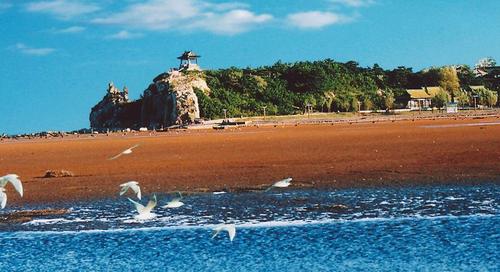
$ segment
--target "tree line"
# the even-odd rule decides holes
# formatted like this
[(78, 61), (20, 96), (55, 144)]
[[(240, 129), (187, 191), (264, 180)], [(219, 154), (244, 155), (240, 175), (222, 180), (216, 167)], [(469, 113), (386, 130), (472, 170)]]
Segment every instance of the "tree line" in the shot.
[[(433, 97), (433, 105), (440, 107), (452, 99), (462, 105), (469, 105), (473, 95), (478, 97), (477, 103), (490, 106), (497, 105), (499, 86), (485, 81), (480, 77), (475, 76), (472, 69), (467, 65), (432, 68), (416, 72), (410, 68), (402, 66), (391, 70), (385, 70), (376, 64), (371, 67), (361, 67), (354, 61), (343, 63), (327, 59), (320, 61), (304, 61), (293, 63), (284, 63), (280, 61), (271, 66), (266, 66), (255, 68), (239, 68), (233, 67), (226, 69), (204, 71), (202, 74), (211, 90), (209, 95), (196, 91), (200, 106), (201, 115), (206, 118), (222, 118), (224, 108), (230, 116), (247, 116), (262, 115), (264, 106), (267, 113), (283, 115), (301, 113), (308, 107), (320, 112), (354, 112), (360, 110), (384, 110), (396, 108), (403, 108), (407, 105), (401, 98), (407, 95), (406, 89), (436, 86), (441, 86), (442, 91)], [(486, 85), (485, 89), (471, 90), (470, 85)]]

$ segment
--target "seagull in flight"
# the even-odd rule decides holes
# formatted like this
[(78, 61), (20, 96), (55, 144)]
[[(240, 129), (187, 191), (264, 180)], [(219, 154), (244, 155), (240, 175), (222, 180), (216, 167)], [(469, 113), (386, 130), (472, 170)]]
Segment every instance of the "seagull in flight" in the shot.
[(216, 237), (221, 231), (227, 231), (229, 236), (230, 241), (232, 242), (236, 234), (236, 230), (235, 225), (231, 225), (221, 225), (214, 228), (213, 229), (212, 235), (212, 239)]
[(120, 196), (124, 194), (129, 190), (127, 189), (132, 189), (136, 194), (137, 197), (140, 201), (141, 197), (141, 190), (139, 186), (137, 181), (131, 181), (121, 184), (120, 185), (121, 189), (120, 194)]
[(184, 203), (180, 201), (182, 198), (182, 196), (180, 192), (178, 192), (179, 197), (177, 197), (168, 202), (166, 205), (162, 206), (162, 208), (176, 208), (180, 207), (184, 205)]
[(1, 209), (5, 208), (7, 201), (7, 194), (5, 193), (5, 189), (2, 187), (0, 187), (0, 207)]
[(152, 199), (150, 199), (146, 206), (143, 205), (129, 198), (127, 199), (134, 204), (136, 209), (138, 213), (139, 214), (135, 216), (135, 219), (141, 220), (145, 220), (154, 218), (157, 215), (151, 212), (157, 205), (157, 200), (156, 195), (153, 195)]
[(284, 188), (288, 187), (291, 183), (292, 179), (291, 177), (284, 179), (276, 182), (264, 191), (266, 192), (270, 190), (275, 187), (278, 188)]
[(133, 149), (139, 146), (139, 144), (137, 144), (133, 146), (112, 157), (107, 160), (113, 160), (118, 158), (123, 155), (126, 155), (131, 154)]
[(4, 176), (0, 177), (0, 206), (2, 209), (5, 208), (7, 201), (7, 195), (5, 192), (5, 188), (4, 188), (9, 182), (14, 186), (15, 190), (19, 193), (22, 198), (23, 196), (23, 187), (18, 175), (14, 174), (9, 174)]

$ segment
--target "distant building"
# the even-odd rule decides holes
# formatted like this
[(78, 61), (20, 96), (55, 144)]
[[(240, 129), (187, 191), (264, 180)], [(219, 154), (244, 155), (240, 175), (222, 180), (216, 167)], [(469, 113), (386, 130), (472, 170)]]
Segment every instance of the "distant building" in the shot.
[(425, 110), (432, 107), (432, 98), (443, 88), (439, 87), (423, 87), (419, 89), (407, 89), (406, 91), (408, 95), (406, 97), (407, 102), (406, 107), (412, 110)]
[(407, 108), (411, 109), (412, 110), (417, 110), (430, 107), (431, 106), (431, 102), (432, 96), (429, 94), (423, 89), (409, 89), (405, 91), (409, 94), (409, 99), (407, 103)]
[(476, 76), (477, 77), (482, 77), (488, 80), (500, 79), (500, 66), (490, 66), (486, 67), (476, 67), (473, 71), (473, 72)]
[(201, 69), (198, 64), (198, 60), (201, 56), (198, 55), (192, 51), (185, 51), (182, 55), (177, 58), (178, 60), (179, 58), (180, 62), (179, 71), (201, 71)]
[(483, 85), (473, 85), (469, 86), (470, 90), (474, 92), (476, 92), (482, 89), (488, 89)]

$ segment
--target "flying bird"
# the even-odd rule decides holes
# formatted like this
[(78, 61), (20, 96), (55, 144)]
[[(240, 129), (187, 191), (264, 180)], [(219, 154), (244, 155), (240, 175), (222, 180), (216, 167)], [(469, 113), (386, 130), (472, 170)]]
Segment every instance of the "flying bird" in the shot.
[(136, 194), (137, 197), (140, 201), (141, 197), (141, 190), (139, 186), (137, 181), (131, 181), (121, 184), (120, 185), (121, 189), (120, 194), (120, 196), (124, 194), (129, 190), (127, 189), (132, 189)]
[(0, 187), (2, 187), (2, 188), (6, 186), (6, 184), (10, 182), (14, 187), (21, 197), (23, 196), (23, 187), (18, 175), (14, 174), (9, 174), (2, 177), (0, 177)]
[(230, 241), (232, 242), (236, 234), (236, 230), (235, 225), (231, 225), (233, 224), (229, 225), (224, 225), (218, 226), (214, 228), (213, 229), (212, 235), (212, 239), (216, 237), (221, 231), (227, 231), (229, 236)]
[(6, 206), (7, 200), (7, 195), (5, 192), (5, 188), (4, 188), (9, 182), (14, 186), (15, 190), (19, 193), (22, 198), (23, 196), (23, 187), (18, 175), (14, 174), (9, 174), (2, 177), (0, 177), (0, 206), (2, 209)]
[(151, 212), (156, 206), (157, 204), (157, 200), (156, 195), (153, 195), (152, 199), (150, 199), (146, 206), (143, 205), (129, 198), (127, 199), (134, 204), (136, 209), (138, 213), (139, 214), (135, 216), (136, 219), (141, 220), (145, 220), (153, 218), (157, 215)]
[(179, 196), (180, 197), (177, 197), (168, 202), (166, 205), (162, 206), (162, 208), (176, 208), (180, 207), (184, 205), (184, 203), (180, 201), (182, 198), (182, 196), (180, 192), (178, 192)]
[(7, 194), (5, 193), (5, 189), (2, 187), (0, 187), (0, 207), (1, 209), (5, 208), (7, 201)]
[(133, 149), (139, 146), (139, 144), (137, 144), (123, 151), (115, 156), (108, 159), (108, 160), (112, 160), (116, 159), (121, 156), (124, 155), (126, 155), (131, 154)]
[(275, 187), (278, 188), (285, 188), (289, 186), (291, 184), (292, 178), (287, 178), (276, 182), (264, 191), (266, 192), (270, 190)]

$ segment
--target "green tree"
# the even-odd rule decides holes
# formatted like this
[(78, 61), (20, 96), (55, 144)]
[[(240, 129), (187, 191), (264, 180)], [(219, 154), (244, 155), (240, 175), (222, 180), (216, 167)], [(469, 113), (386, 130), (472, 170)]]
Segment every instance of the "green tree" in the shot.
[(391, 91), (386, 91), (386, 93), (384, 95), (384, 103), (385, 109), (389, 110), (393, 108), (395, 100), (394, 95)]
[(477, 90), (476, 93), (479, 97), (479, 101), (478, 102), (480, 105), (484, 105), (490, 107), (494, 106), (497, 104), (498, 100), (498, 94), (488, 89), (484, 88), (481, 88)]
[(371, 99), (370, 99), (366, 97), (363, 100), (362, 104), (362, 108), (365, 110), (372, 110), (374, 108), (374, 104)]
[(460, 91), (460, 84), (458, 76), (456, 71), (455, 68), (451, 67), (443, 67), (440, 71), (440, 77), (439, 84), (443, 90), (444, 90), (453, 97), (458, 96)]
[(496, 64), (496, 60), (491, 57), (486, 57), (479, 60), (478, 61), (475, 66), (475, 68), (489, 67), (497, 65)]
[(360, 106), (360, 102), (354, 97), (352, 97), (350, 103), (350, 107), (351, 111), (356, 112), (358, 112)]
[(449, 95), (446, 91), (442, 90), (441, 90), (437, 92), (437, 94), (431, 99), (432, 106), (439, 108), (443, 108), (449, 100)]
[(335, 95), (333, 91), (328, 91), (324, 93), (325, 101), (325, 105), (327, 109), (327, 112), (330, 112), (332, 109), (332, 105), (334, 101), (335, 97)]
[(455, 97), (455, 99), (459, 106), (468, 106), (470, 103), (470, 99), (466, 92), (460, 92), (460, 94), (459, 95)]

